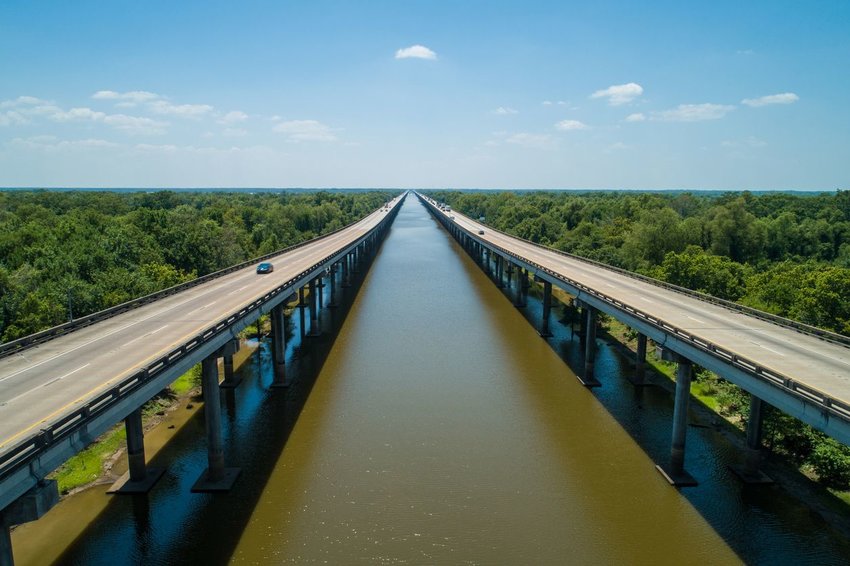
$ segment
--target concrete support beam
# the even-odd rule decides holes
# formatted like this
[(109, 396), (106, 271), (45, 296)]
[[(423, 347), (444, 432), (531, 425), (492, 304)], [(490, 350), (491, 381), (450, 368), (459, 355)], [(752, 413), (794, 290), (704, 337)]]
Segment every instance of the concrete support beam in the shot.
[(351, 254), (347, 253), (341, 262), (342, 264), (342, 280), (341, 285), (344, 289), (351, 286), (349, 271), (350, 273), (350, 258)]
[(329, 275), (330, 293), (329, 302), (327, 306), (329, 308), (335, 308), (339, 305), (337, 303), (336, 282), (336, 278), (337, 264), (335, 263), (330, 266), (329, 271)]
[[(240, 350), (240, 342), (236, 339), (232, 339), (218, 351), (223, 358), (224, 380), (221, 384), (221, 388), (236, 388), (242, 381), (241, 376), (237, 376), (234, 372), (233, 361), (233, 355)], [(260, 324), (258, 318), (258, 329)]]
[(525, 268), (517, 268), (517, 274), (516, 289), (515, 294), (514, 307), (521, 308), (526, 306), (525, 297), (525, 287), (527, 284), (527, 274)]
[(272, 349), (273, 371), (273, 378), (272, 387), (286, 387), (285, 356), (286, 350), (284, 305), (281, 303), (272, 309), (270, 313), (272, 328)]
[(0, 512), (0, 566), (14, 566), (14, 561), (12, 545), (10, 533), (10, 526), (6, 524), (3, 520), (2, 512)]
[(192, 492), (216, 492), (229, 491), (239, 474), (240, 468), (225, 468), (224, 459), (222, 433), (220, 395), (218, 377), (217, 354), (213, 354), (202, 361), (202, 388), (208, 448), (208, 467), (197, 481), (192, 488)]
[(506, 285), (508, 289), (512, 289), (512, 276), (514, 272), (514, 270), (513, 263), (508, 260), (508, 266), (506, 271), (507, 275), (507, 280)]
[(501, 289), (505, 286), (503, 281), (504, 275), (504, 258), (500, 255), (496, 254), (496, 269), (497, 287)]
[(594, 371), (596, 348), (596, 337), (597, 315), (597, 310), (589, 306), (584, 306), (585, 333), (585, 367), (584, 376), (578, 379), (587, 387), (597, 387), (601, 385), (599, 381), (595, 378)]
[(549, 326), (549, 320), (551, 312), (552, 298), (552, 287), (551, 283), (547, 281), (543, 281), (543, 306), (539, 333), (541, 337), (551, 337), (552, 335)]
[(645, 385), (646, 362), (647, 336), (640, 332), (637, 337), (637, 348), (635, 360), (635, 372), (633, 376), (631, 376), (630, 381), (635, 385)]
[(321, 275), (317, 280), (316, 287), (318, 291), (317, 300), (317, 309), (320, 310), (324, 307), (324, 291), (325, 284)]
[(0, 511), (0, 566), (14, 566), (14, 558), (10, 530), (13, 525), (17, 525), (37, 520), (59, 502), (58, 486), (56, 480), (41, 480), (38, 484), (16, 500)]
[(310, 319), (310, 329), (309, 336), (319, 336), (321, 332), (318, 319), (318, 305), (317, 280), (313, 278), (309, 283), (309, 295), (308, 299), (309, 303)]
[(743, 461), (740, 465), (731, 466), (732, 471), (738, 476), (741, 481), (747, 484), (770, 484), (774, 481), (760, 469), (763, 461), (762, 439), (764, 412), (764, 402), (757, 396), (750, 394), (750, 414), (747, 422), (746, 437), (746, 447), (744, 448)]
[(692, 370), (692, 362), (686, 358), (678, 355), (676, 357), (678, 362), (674, 403), (674, 408), (670, 463), (666, 466), (658, 465), (657, 468), (671, 485), (684, 487), (697, 485), (696, 480), (684, 470), (685, 449)]
[(140, 494), (147, 493), (161, 477), (165, 471), (163, 467), (147, 468), (144, 445), (144, 435), (141, 406), (125, 418), (126, 439), (129, 470), (118, 479), (109, 489), (106, 493), (113, 494)]

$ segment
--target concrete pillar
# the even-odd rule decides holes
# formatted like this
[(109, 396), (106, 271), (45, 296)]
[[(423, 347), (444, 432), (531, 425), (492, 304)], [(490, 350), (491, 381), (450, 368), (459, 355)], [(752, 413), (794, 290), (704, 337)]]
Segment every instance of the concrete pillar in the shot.
[(647, 337), (645, 334), (639, 333), (637, 337), (637, 349), (635, 361), (635, 373), (632, 380), (635, 385), (641, 385), (645, 384), (646, 359), (647, 341)]
[(310, 329), (309, 336), (317, 336), (321, 333), (318, 320), (318, 304), (317, 281), (316, 279), (312, 279), (309, 283), (309, 295), (310, 325)]
[(506, 273), (507, 273), (507, 280), (506, 285), (508, 289), (511, 289), (512, 285), (512, 276), (514, 272), (514, 270), (513, 263), (508, 260), (508, 265)]
[(552, 291), (551, 283), (547, 281), (543, 281), (543, 305), (540, 329), (539, 333), (541, 337), (548, 337), (552, 336), (549, 326), (549, 320), (551, 311)]
[(224, 382), (232, 382), (234, 378), (234, 372), (233, 355), (224, 355), (223, 358)]
[(11, 538), (10, 533), (10, 526), (6, 524), (1, 510), (0, 513), (0, 566), (14, 566), (14, 562)]
[(318, 290), (317, 303), (317, 308), (320, 310), (324, 307), (324, 295), (323, 291), (325, 284), (321, 275), (317, 280), (316, 286)]
[(145, 480), (146, 474), (146, 462), (144, 446), (144, 437), (141, 406), (127, 416), (125, 420), (126, 439), (129, 468), (129, 477), (131, 482), (140, 482)]
[(282, 387), (286, 385), (285, 378), (285, 356), (286, 350), (284, 304), (282, 303), (272, 309), (270, 313), (272, 326), (272, 348), (273, 370), (273, 378), (272, 387)]
[(693, 477), (685, 471), (684, 466), (686, 437), (692, 368), (692, 362), (680, 355), (676, 355), (677, 366), (676, 385), (674, 397), (674, 408), (670, 463), (668, 467), (656, 466), (673, 486), (692, 486), (697, 484)]
[(342, 281), (341, 285), (345, 288), (350, 287), (351, 284), (349, 274), (350, 253), (345, 255), (342, 261)]
[(327, 306), (329, 308), (337, 308), (336, 287), (336, 273), (337, 267), (335, 263), (330, 266), (329, 277), (330, 289), (330, 293), (329, 302)]
[(299, 297), (299, 301), (298, 305), (299, 309), (299, 322), (300, 336), (302, 340), (305, 336), (306, 332), (305, 309), (307, 305), (305, 300), (304, 291), (303, 285), (298, 291)]
[(763, 458), (762, 445), (762, 439), (764, 412), (764, 404), (762, 400), (750, 393), (750, 414), (747, 422), (746, 437), (746, 444), (743, 457), (743, 466), (732, 466), (732, 469), (744, 483), (753, 484), (766, 484), (773, 483), (772, 479), (760, 470)]
[(225, 468), (224, 461), (220, 396), (218, 377), (218, 365), (217, 361), (218, 351), (202, 360), (202, 389), (208, 449), (208, 467), (192, 488), (192, 492), (223, 491), (229, 491), (239, 472), (239, 468)]
[(587, 386), (596, 386), (600, 385), (594, 374), (596, 347), (597, 310), (588, 305), (584, 307), (585, 315), (585, 368), (584, 377), (581, 381)]
[(496, 254), (496, 263), (497, 285), (499, 289), (504, 288), (504, 283), (503, 279), (504, 275), (504, 258), (500, 255)]
[(527, 271), (523, 268), (517, 268), (517, 276), (515, 297), (514, 306), (518, 308), (526, 307), (525, 296), (525, 287), (527, 284)]

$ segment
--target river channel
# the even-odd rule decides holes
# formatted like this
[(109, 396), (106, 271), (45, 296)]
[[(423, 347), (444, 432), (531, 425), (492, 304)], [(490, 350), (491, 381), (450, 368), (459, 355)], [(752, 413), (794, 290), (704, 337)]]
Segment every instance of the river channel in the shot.
[[(324, 337), (303, 340), (297, 313), (289, 319), (288, 371), (295, 384), (285, 391), (271, 389), (270, 358), (265, 345), (242, 371), (243, 384), (223, 398), (226, 464), (243, 468), (234, 489), (228, 494), (191, 494), (190, 487), (206, 465), (203, 418), (200, 412), (154, 460), (169, 470), (148, 497), (116, 496), (58, 560), (63, 564), (268, 564), (291, 563), (372, 564), (626, 564), (843, 563), (850, 547), (824, 524), (773, 487), (744, 487), (726, 470), (734, 452), (711, 429), (689, 429), (686, 467), (701, 485), (680, 490), (670, 487), (654, 467), (669, 451), (672, 402), (661, 388), (633, 388), (625, 378), (628, 362), (601, 340), (596, 373), (603, 386), (593, 390), (582, 387), (564, 360), (580, 368), (580, 345), (552, 316), (553, 339), (543, 340), (525, 318), (539, 312), (539, 304), (531, 299), (526, 313), (517, 309), (411, 196), (406, 201), (356, 296), (352, 290), (342, 308), (323, 310)], [(63, 511), (73, 518), (73, 500)]]

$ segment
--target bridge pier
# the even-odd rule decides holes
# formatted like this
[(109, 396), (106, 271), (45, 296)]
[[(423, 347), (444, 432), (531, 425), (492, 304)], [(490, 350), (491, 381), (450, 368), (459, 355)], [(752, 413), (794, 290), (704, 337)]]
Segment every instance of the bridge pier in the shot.
[(506, 285), (509, 290), (512, 288), (512, 276), (514, 272), (513, 263), (508, 260), (508, 265), (506, 273), (507, 273), (507, 280)]
[(220, 492), (229, 491), (240, 473), (240, 468), (226, 468), (224, 464), (224, 456), (222, 434), (220, 394), (219, 390), (217, 357), (220, 353), (216, 352), (202, 361), (202, 389), (208, 448), (208, 467), (201, 475), (191, 489), (192, 492)]
[(312, 279), (309, 283), (309, 295), (310, 327), (309, 336), (315, 337), (320, 335), (321, 333), (318, 322), (318, 297), (316, 279)]
[(684, 469), (685, 449), (691, 381), (692, 377), (692, 361), (678, 354), (673, 354), (673, 360), (677, 362), (676, 386), (674, 400), (674, 410), (670, 461), (667, 466), (657, 465), (656, 467), (671, 485), (684, 487), (697, 485), (697, 481)]
[(647, 335), (638, 332), (637, 341), (637, 349), (635, 359), (635, 374), (629, 378), (632, 384), (637, 386), (646, 384), (645, 378), (646, 366)]
[(335, 263), (330, 266), (328, 278), (329, 276), (330, 293), (329, 302), (327, 306), (329, 308), (337, 308), (336, 287), (336, 268), (337, 264)]
[[(223, 358), (224, 380), (219, 387), (226, 388), (236, 388), (241, 382), (243, 378), (235, 376), (233, 365), (233, 355), (240, 350), (240, 345), (239, 340), (235, 339), (230, 341), (219, 350)], [(259, 318), (257, 322), (259, 329)]]
[(496, 253), (496, 271), (497, 287), (501, 289), (505, 286), (503, 281), (504, 273), (504, 258), (500, 255)]
[(277, 388), (286, 386), (285, 357), (286, 350), (285, 333), (285, 326), (284, 303), (280, 303), (272, 309), (270, 313), (272, 328), (272, 349), (273, 371), (273, 381), (270, 387)]
[(746, 430), (746, 445), (743, 456), (743, 465), (731, 466), (732, 471), (738, 476), (741, 481), (747, 484), (770, 484), (774, 481), (760, 469), (763, 459), (762, 441), (764, 410), (764, 401), (756, 396), (750, 393), (750, 412)]
[(594, 370), (596, 350), (596, 339), (597, 311), (589, 305), (583, 305), (584, 314), (585, 348), (585, 360), (584, 377), (579, 380), (587, 387), (597, 387), (602, 384), (594, 377)]
[(349, 262), (350, 254), (346, 253), (341, 262), (342, 266), (341, 281), (341, 286), (344, 288), (350, 287), (351, 284), (349, 278)]
[(552, 297), (552, 286), (550, 282), (543, 280), (543, 307), (539, 332), (540, 337), (552, 337), (549, 326), (549, 320), (551, 311)]
[(526, 306), (525, 293), (527, 282), (527, 271), (523, 268), (519, 267), (517, 270), (517, 279), (514, 306), (518, 308), (522, 308)]
[(106, 493), (113, 494), (143, 494), (149, 491), (165, 472), (165, 468), (156, 467), (147, 469), (144, 442), (144, 433), (141, 406), (129, 414), (125, 419), (126, 440), (129, 470), (118, 479), (109, 489)]
[(40, 480), (38, 484), (0, 511), (0, 566), (14, 566), (14, 558), (10, 531), (12, 526), (38, 520), (59, 502), (58, 484), (56, 480)]
[(318, 276), (316, 286), (318, 290), (317, 305), (317, 309), (320, 310), (324, 307), (324, 294), (323, 290), (326, 285), (323, 280), (323, 276)]

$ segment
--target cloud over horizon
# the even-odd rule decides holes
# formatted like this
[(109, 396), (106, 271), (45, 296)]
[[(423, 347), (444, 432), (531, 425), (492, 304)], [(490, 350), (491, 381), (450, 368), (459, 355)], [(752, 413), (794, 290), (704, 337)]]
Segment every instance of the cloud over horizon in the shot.
[(741, 103), (751, 107), (760, 107), (775, 104), (790, 104), (799, 100), (799, 96), (794, 93), (788, 92), (784, 93), (769, 95), (753, 99), (743, 99)]
[(430, 49), (422, 45), (417, 44), (409, 47), (398, 49), (395, 54), (395, 59), (418, 58), (418, 59), (435, 60), (437, 59), (437, 54)]
[(620, 85), (612, 85), (605, 89), (595, 91), (590, 98), (607, 98), (610, 106), (618, 106), (630, 103), (633, 100), (643, 94), (643, 90), (642, 86), (633, 82)]

